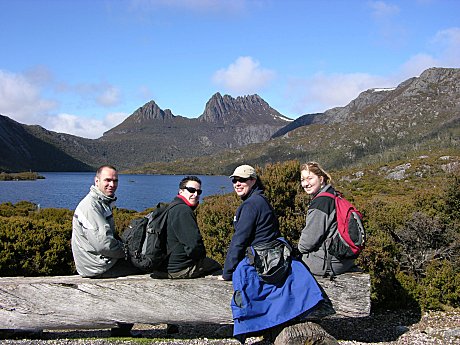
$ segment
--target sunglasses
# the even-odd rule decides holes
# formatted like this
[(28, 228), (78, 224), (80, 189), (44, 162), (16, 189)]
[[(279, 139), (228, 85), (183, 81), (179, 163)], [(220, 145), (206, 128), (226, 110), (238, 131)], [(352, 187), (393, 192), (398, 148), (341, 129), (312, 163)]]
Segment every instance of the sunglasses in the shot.
[(197, 189), (193, 187), (187, 187), (187, 186), (183, 189), (185, 189), (189, 192), (193, 194), (194, 193), (196, 192), (198, 195), (201, 195), (203, 191), (201, 189)]
[(248, 181), (250, 179), (248, 178), (235, 177), (232, 179), (232, 183), (234, 184), (238, 182), (243, 183)]

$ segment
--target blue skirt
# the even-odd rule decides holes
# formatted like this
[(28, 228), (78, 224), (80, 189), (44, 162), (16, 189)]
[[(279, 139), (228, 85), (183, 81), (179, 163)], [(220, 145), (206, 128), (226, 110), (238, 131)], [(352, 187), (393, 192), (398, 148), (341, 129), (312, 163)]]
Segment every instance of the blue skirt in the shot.
[(285, 281), (277, 285), (267, 284), (260, 280), (254, 267), (249, 264), (246, 257), (239, 264), (233, 274), (233, 286), (234, 292), (231, 305), (234, 322), (234, 336), (248, 333), (257, 332), (289, 321), (302, 314), (308, 314), (308, 311), (313, 311), (315, 306), (324, 299), (317, 282), (302, 262), (293, 259), (290, 272)]

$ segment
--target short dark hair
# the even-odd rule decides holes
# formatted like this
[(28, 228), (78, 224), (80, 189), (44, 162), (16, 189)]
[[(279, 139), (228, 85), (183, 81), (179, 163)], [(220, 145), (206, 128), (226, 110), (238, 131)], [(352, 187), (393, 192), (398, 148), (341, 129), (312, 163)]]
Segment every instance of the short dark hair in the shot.
[(200, 184), (201, 185), (202, 183), (200, 179), (196, 176), (186, 176), (180, 181), (179, 185), (179, 189), (185, 189), (187, 182), (192, 181), (194, 181)]
[(117, 171), (117, 170), (114, 166), (110, 165), (103, 165), (99, 167), (96, 172), (96, 176), (99, 177), (103, 169), (106, 168), (113, 169), (111, 170)]

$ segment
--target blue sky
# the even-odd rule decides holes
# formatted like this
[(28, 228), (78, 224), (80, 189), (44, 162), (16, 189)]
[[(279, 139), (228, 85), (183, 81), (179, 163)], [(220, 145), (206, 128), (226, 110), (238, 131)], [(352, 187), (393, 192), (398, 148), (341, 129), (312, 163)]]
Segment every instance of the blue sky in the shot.
[(0, 0), (0, 113), (24, 124), (38, 124), (50, 130), (91, 138), (98, 138), (107, 130), (114, 127), (148, 101), (154, 100), (161, 109), (171, 109), (173, 114), (193, 118), (203, 114), (206, 102), (217, 92), (237, 97), (256, 93), (282, 114), (294, 119), (308, 113), (321, 112), (336, 106), (343, 106), (369, 88), (393, 87), (431, 67), (460, 67), (460, 0), (407, 0), (401, 1), (347, 0), (112, 0)]

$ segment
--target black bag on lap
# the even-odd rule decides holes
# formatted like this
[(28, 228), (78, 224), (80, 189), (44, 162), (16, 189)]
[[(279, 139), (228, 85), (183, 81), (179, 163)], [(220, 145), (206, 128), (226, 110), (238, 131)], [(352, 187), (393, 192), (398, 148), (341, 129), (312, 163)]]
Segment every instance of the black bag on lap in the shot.
[(248, 248), (246, 254), (249, 259), (249, 263), (254, 266), (260, 279), (266, 283), (271, 284), (277, 284), (283, 282), (289, 273), (292, 257), (292, 247), (284, 238), (279, 238), (270, 242), (257, 244)]

